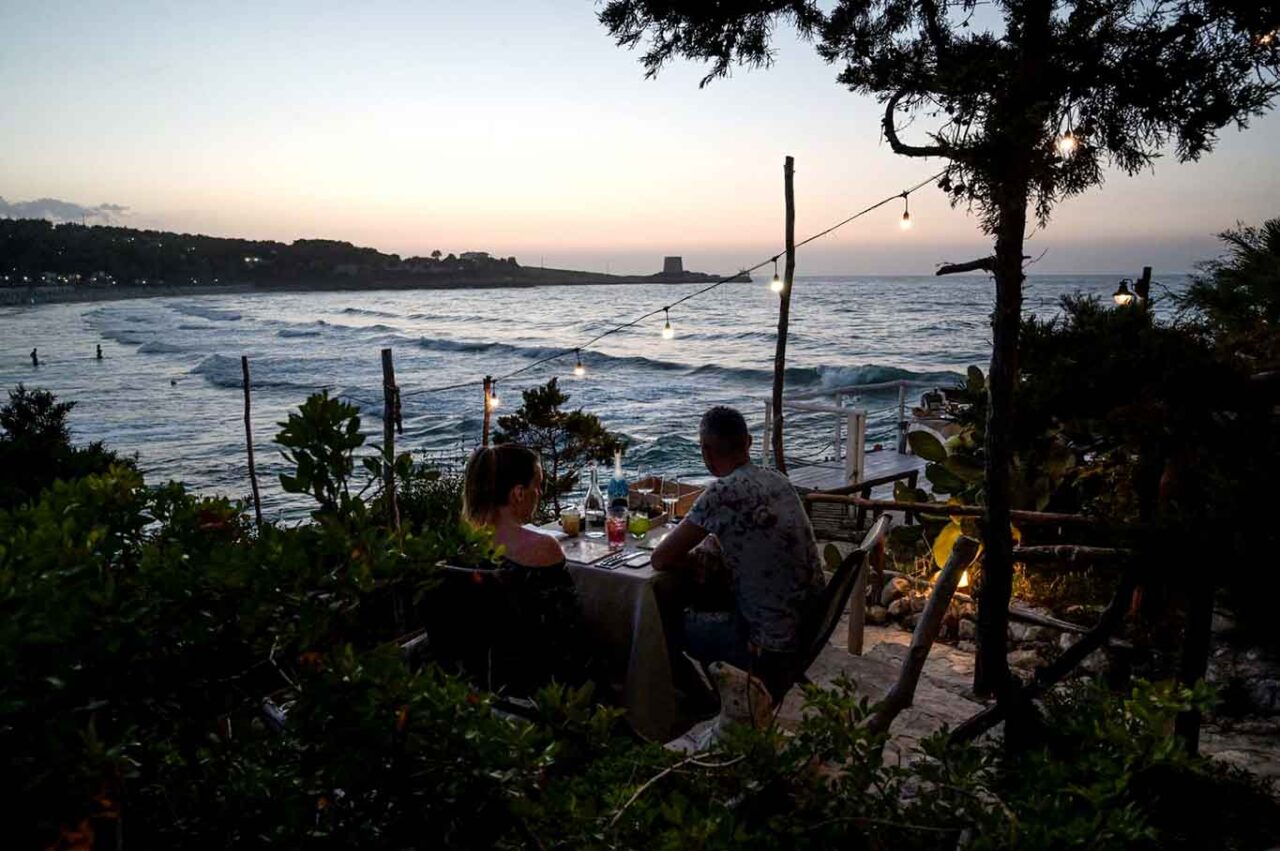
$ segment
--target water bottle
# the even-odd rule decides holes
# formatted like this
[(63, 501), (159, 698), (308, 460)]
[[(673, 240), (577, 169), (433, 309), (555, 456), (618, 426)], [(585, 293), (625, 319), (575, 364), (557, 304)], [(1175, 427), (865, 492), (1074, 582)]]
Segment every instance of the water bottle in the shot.
[(615, 464), (613, 477), (609, 480), (607, 493), (609, 508), (620, 505), (625, 508), (629, 505), (629, 486), (623, 473), (621, 461), (622, 453), (618, 450), (615, 454)]
[(605, 534), (606, 512), (606, 504), (598, 482), (598, 472), (597, 465), (593, 462), (590, 466), (590, 484), (583, 503), (583, 531), (587, 538), (602, 538)]

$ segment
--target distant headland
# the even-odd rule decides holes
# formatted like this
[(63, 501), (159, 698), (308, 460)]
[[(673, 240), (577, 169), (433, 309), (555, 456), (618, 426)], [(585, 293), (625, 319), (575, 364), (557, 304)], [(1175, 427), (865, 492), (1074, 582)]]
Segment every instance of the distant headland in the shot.
[[(120, 227), (51, 222), (43, 219), (0, 219), (0, 305), (201, 294), (353, 290), (520, 287), (555, 285), (712, 283), (723, 276), (684, 270), (681, 257), (665, 257), (662, 271), (649, 275), (613, 275), (596, 272), (521, 266), (514, 257), (495, 257), (481, 250), (445, 254), (436, 249), (427, 256), (406, 258), (337, 240), (301, 239), (289, 243), (216, 237)], [(749, 282), (751, 277), (741, 273), (730, 280)]]

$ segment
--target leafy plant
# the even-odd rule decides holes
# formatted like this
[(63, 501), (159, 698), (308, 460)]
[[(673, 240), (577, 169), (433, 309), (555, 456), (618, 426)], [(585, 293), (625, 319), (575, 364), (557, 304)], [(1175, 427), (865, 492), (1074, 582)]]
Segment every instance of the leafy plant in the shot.
[(558, 379), (553, 378), (545, 385), (524, 390), (521, 408), (511, 414), (498, 418), (499, 431), (493, 436), (496, 443), (520, 443), (538, 452), (544, 465), (543, 510), (549, 505), (557, 515), (561, 508), (561, 499), (577, 487), (582, 466), (592, 461), (602, 462), (612, 459), (615, 452), (625, 448), (625, 439), (607, 430), (596, 415), (586, 413), (580, 409), (571, 411), (562, 410), (571, 397), (559, 388)]

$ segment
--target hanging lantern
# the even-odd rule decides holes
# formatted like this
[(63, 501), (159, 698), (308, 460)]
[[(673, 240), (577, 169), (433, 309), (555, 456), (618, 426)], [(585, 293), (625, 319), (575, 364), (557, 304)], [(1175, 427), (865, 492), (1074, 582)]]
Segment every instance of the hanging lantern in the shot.
[(1076, 152), (1079, 145), (1079, 141), (1069, 129), (1056, 140), (1055, 145), (1059, 156), (1064, 159), (1070, 159)]
[(496, 388), (496, 381), (491, 383), (489, 394), (487, 400), (487, 405), (489, 410), (494, 410), (499, 406), (500, 402)]
[(577, 361), (573, 371), (574, 376), (580, 378), (585, 375), (585, 368), (582, 362), (580, 350), (577, 350)]
[(904, 210), (900, 222), (900, 228), (904, 230), (909, 230), (913, 225), (909, 209), (908, 193), (904, 192), (902, 196), (904, 200)]
[(777, 265), (777, 257), (773, 257), (774, 270), (774, 274), (770, 284), (770, 289), (775, 293), (781, 293), (784, 288), (784, 283), (779, 275)]
[(1118, 306), (1126, 306), (1130, 304), (1134, 301), (1135, 297), (1128, 287), (1129, 279), (1121, 280), (1117, 289), (1113, 295), (1114, 303)]
[(664, 314), (666, 318), (664, 326), (662, 330), (662, 338), (666, 340), (674, 339), (674, 331), (669, 318), (669, 308), (664, 308)]

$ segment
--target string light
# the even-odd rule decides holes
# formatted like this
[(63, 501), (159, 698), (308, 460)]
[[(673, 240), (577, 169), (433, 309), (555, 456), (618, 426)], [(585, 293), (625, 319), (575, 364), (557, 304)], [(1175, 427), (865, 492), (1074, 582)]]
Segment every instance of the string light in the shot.
[(669, 307), (665, 307), (663, 308), (665, 319), (665, 323), (661, 333), (663, 339), (668, 340), (673, 339), (674, 335), (674, 331), (669, 318)]
[(492, 411), (499, 407), (500, 402), (496, 388), (496, 381), (492, 381), (490, 385), (489, 395), (487, 399), (488, 408)]
[(900, 229), (907, 230), (912, 227), (912, 222), (909, 210), (909, 193), (903, 192), (901, 196), (904, 201), (904, 210), (900, 222)]
[(1079, 145), (1079, 141), (1069, 129), (1056, 139), (1056, 148), (1060, 157), (1064, 159), (1070, 159), (1076, 152)]
[(585, 368), (582, 362), (580, 350), (576, 350), (577, 354), (577, 361), (573, 371), (574, 376), (580, 378), (585, 375)]
[(778, 272), (777, 263), (778, 257), (773, 257), (774, 273), (770, 286), (771, 290), (776, 293), (781, 293), (784, 288), (784, 282), (780, 277)]

